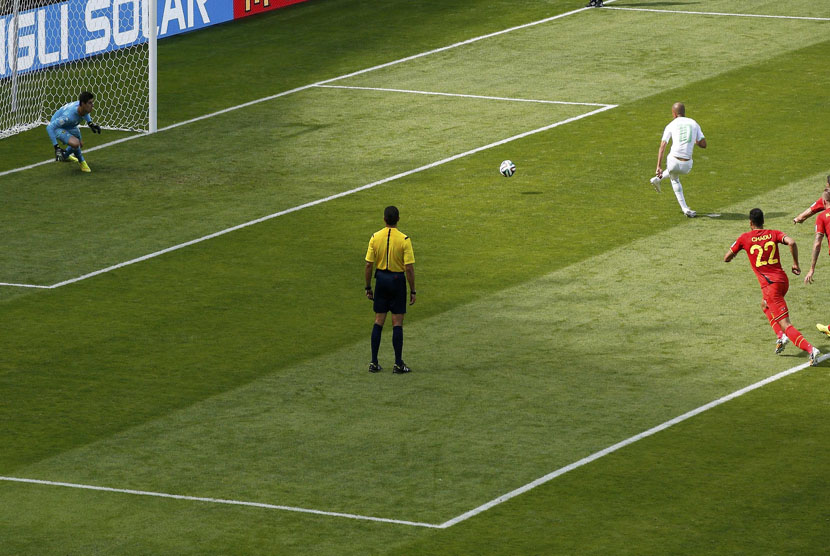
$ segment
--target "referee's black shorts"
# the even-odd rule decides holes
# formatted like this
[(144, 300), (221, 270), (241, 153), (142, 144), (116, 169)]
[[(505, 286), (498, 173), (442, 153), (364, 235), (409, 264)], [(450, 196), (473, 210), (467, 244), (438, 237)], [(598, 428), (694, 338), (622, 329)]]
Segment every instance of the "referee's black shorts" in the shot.
[(392, 272), (384, 270), (377, 270), (375, 276), (374, 309), (375, 313), (385, 313), (390, 312), (394, 314), (405, 314), (407, 306), (406, 301), (406, 297), (407, 291), (405, 273), (401, 272)]

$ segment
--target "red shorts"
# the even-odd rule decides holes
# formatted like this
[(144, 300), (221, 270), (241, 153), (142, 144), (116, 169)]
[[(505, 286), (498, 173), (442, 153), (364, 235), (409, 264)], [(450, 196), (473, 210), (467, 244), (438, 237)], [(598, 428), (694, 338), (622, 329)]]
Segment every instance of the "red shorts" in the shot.
[(776, 322), (782, 318), (788, 316), (788, 308), (784, 298), (788, 290), (789, 282), (774, 282), (762, 288), (762, 292), (763, 298), (773, 315), (773, 322)]

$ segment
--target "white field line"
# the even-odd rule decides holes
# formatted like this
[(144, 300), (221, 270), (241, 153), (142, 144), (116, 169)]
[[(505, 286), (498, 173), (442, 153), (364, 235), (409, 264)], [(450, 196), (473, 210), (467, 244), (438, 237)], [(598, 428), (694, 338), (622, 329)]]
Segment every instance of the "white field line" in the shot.
[[(219, 504), (235, 505), (312, 514), (327, 516), (429, 528), (445, 529), (478, 515), (502, 503), (527, 492), (568, 472), (583, 466), (634, 443), (752, 391), (809, 367), (809, 361), (757, 382), (690, 411), (550, 473), (523, 486), (449, 520), (439, 524), (384, 518), (337, 512), (332, 512), (288, 506), (217, 498), (189, 496), (138, 490), (115, 488), (91, 485), (7, 476), (0, 476), (0, 481), (72, 488), (174, 499)], [(830, 353), (819, 357), (819, 363), (830, 358)]]
[[(594, 8), (585, 7), (547, 18), (458, 42), (453, 44), (353, 72), (336, 77), (292, 89), (237, 105), (161, 128), (156, 131), (161, 132), (207, 119), (223, 114), (275, 99), (311, 88), (385, 68), (456, 48), (515, 31), (546, 23)], [(22, 167), (0, 172), (0, 177), (17, 172), (23, 171), (54, 162), (54, 158)], [(124, 138), (84, 150), (89, 152), (148, 135), (143, 133)], [(614, 2), (617, 0), (607, 0), (606, 4)]]
[(42, 289), (50, 289), (50, 286), (38, 285), (28, 284), (14, 283), (10, 283), (0, 282), (0, 286), (13, 287), (31, 288)]
[(501, 97), (476, 95), (426, 91), (402, 89), (371, 87), (328, 85), (316, 85), (316, 87), (321, 88), (360, 90), (403, 93), (438, 96), (455, 97), (490, 100), (550, 104), (606, 107), (612, 105), (600, 103), (576, 102), (546, 100), (517, 98), (511, 97)]
[(254, 507), (328, 516), (396, 524), (420, 527), (438, 528), (438, 525), (433, 524), (344, 513), (334, 512), (288, 506), (236, 500), (189, 496), (138, 490), (114, 488), (82, 484), (12, 477), (0, 476), (0, 480), (11, 482), (25, 483), (109, 492), (192, 501), (220, 504)]
[[(527, 484), (447, 521), (441, 524), (440, 528), (445, 529), (486, 511), (502, 503), (529, 491), (566, 473), (599, 459), (620, 449), (664, 430), (670, 427), (759, 388), (809, 367), (809, 361), (781, 372), (708, 403), (654, 427), (631, 437), (554, 471)], [(830, 354), (826, 354), (819, 357), (820, 362), (830, 358)]]
[(678, 14), (706, 15), (713, 16), (739, 17), (756, 18), (779, 19), (800, 20), (823, 21), (830, 21), (830, 18), (822, 17), (794, 16), (771, 15), (753, 14), (728, 13), (714, 12), (687, 11), (644, 8), (617, 7), (608, 7), (608, 9), (614, 10), (635, 11)]
[[(25, 287), (53, 289), (70, 284), (140, 262), (232, 232), (247, 227), (294, 212), (375, 187), (382, 184), (442, 165), (455, 160), (517, 140), (535, 134), (615, 108), (618, 105), (603, 105), (602, 107), (580, 115), (563, 120), (492, 143), (445, 158), (359, 187), (264, 216), (220, 231), (120, 263), (70, 279), (47, 286), (29, 285), (19, 285)], [(0, 286), (14, 286), (19, 284), (0, 283)]]
[[(102, 149), (141, 137), (148, 135), (145, 133), (125, 137), (103, 144), (93, 147), (83, 149), (84, 152), (87, 153)], [(59, 164), (54, 158), (24, 166), (0, 172), (0, 177), (11, 174), (31, 169), (52, 163)]]

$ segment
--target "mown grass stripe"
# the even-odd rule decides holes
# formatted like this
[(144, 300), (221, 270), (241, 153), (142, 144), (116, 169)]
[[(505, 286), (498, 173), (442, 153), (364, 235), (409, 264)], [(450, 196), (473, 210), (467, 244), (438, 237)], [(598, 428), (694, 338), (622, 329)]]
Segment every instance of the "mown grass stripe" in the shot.
[[(440, 528), (445, 529), (482, 513), (500, 504), (527, 492), (552, 480), (568, 472), (579, 468), (636, 442), (660, 432), (738, 397), (800, 371), (810, 366), (810, 362), (805, 362), (715, 400), (622, 441), (590, 455), (566, 466), (562, 467), (527, 484), (492, 500), (441, 524)], [(825, 354), (817, 360), (821, 362), (830, 358), (830, 354)]]
[[(0, 481), (32, 484), (155, 497), (209, 503), (252, 507), (351, 519), (429, 528), (446, 529), (482, 513), (548, 482), (568, 472), (579, 468), (612, 453), (743, 395), (798, 372), (810, 366), (808, 361), (750, 385), (685, 413), (561, 468), (445, 522), (438, 524), (327, 511), (289, 506), (228, 499), (172, 494), (166, 493), (55, 481), (7, 476), (0, 476)], [(819, 363), (830, 358), (830, 353), (819, 357)]]
[(106, 273), (199, 243), (260, 223), (304, 209), (318, 205), (384, 184), (417, 173), (526, 137), (606, 111), (616, 107), (616, 105), (602, 105), (602, 107), (592, 111), (525, 132), (470, 150), (403, 172), (345, 191), (299, 205), (261, 217), (185, 242), (73, 278), (50, 285), (25, 285), (10, 283), (0, 283), (0, 286), (15, 286), (35, 288), (53, 289), (74, 283)]

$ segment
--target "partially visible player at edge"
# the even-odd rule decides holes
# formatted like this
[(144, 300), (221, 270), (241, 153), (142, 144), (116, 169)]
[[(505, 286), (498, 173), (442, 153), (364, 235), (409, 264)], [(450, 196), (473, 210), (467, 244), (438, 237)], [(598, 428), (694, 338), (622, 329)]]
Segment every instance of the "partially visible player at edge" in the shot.
[(764, 215), (761, 209), (755, 208), (749, 212), (750, 231), (743, 234), (736, 240), (724, 256), (724, 262), (729, 263), (743, 248), (747, 253), (750, 264), (760, 283), (763, 298), (761, 306), (779, 340), (776, 345), (775, 353), (780, 353), (786, 343), (785, 336), (795, 345), (809, 354), (811, 365), (817, 365), (820, 354), (819, 350), (811, 345), (798, 330), (793, 327), (789, 319), (788, 308), (784, 298), (788, 290), (789, 283), (788, 278), (780, 263), (778, 244), (789, 245), (793, 260), (792, 271), (795, 275), (800, 274), (797, 244), (794, 240), (780, 231), (764, 228)]
[[(692, 155), (694, 147), (707, 148), (707, 142), (698, 123), (694, 120), (685, 116), (685, 105), (679, 101), (672, 105), (672, 121), (665, 127), (659, 149), (655, 176), (649, 180), (657, 192), (661, 192), (660, 181), (669, 176), (676, 197), (683, 213), (690, 218), (696, 217), (696, 211), (690, 209), (686, 202), (679, 175), (688, 175), (693, 165)], [(670, 139), (672, 144), (671, 149), (666, 159), (666, 168), (664, 172), (662, 165), (663, 155)]]
[[(403, 322), (406, 311), (406, 281), (410, 287), (409, 305), (415, 304), (416, 297), (414, 267), (414, 254), (410, 238), (398, 230), (399, 212), (395, 206), (387, 206), (384, 211), (384, 219), (386, 226), (371, 236), (365, 259), (365, 292), (368, 299), (373, 301), (375, 319), (371, 337), (371, 347), (372, 359), (368, 371), (374, 373), (383, 370), (378, 361), (378, 352), (381, 340), (382, 329), (388, 312), (392, 313), (393, 332), (392, 341), (395, 354), (393, 373), (400, 374), (412, 371), (402, 360), (403, 336)], [(375, 267), (375, 292), (371, 286), (372, 268)]]
[[(804, 279), (805, 283), (809, 284), (813, 282), (814, 273), (824, 237), (830, 235), (830, 206), (828, 206), (828, 210), (824, 210), (816, 219), (815, 234), (815, 238), (813, 246), (810, 268)], [(825, 335), (830, 336), (830, 327), (817, 322), (816, 328)], [(830, 186), (830, 175), (827, 182)], [(830, 244), (830, 240), (827, 242)]]
[[(101, 127), (93, 123), (90, 115), (94, 108), (94, 94), (85, 91), (79, 94), (79, 100), (66, 104), (56, 111), (46, 129), (54, 147), (55, 157), (58, 162), (68, 161), (77, 162), (82, 172), (92, 172), (85, 160), (81, 150), (83, 146), (81, 135), (78, 125), (82, 120), (87, 122), (88, 126), (93, 133), (101, 134)], [(68, 147), (64, 151), (58, 144), (58, 140)]]
[(830, 175), (828, 175), (825, 187), (818, 200), (793, 219), (793, 224), (798, 224), (802, 223), (815, 214), (822, 212), (830, 207)]

